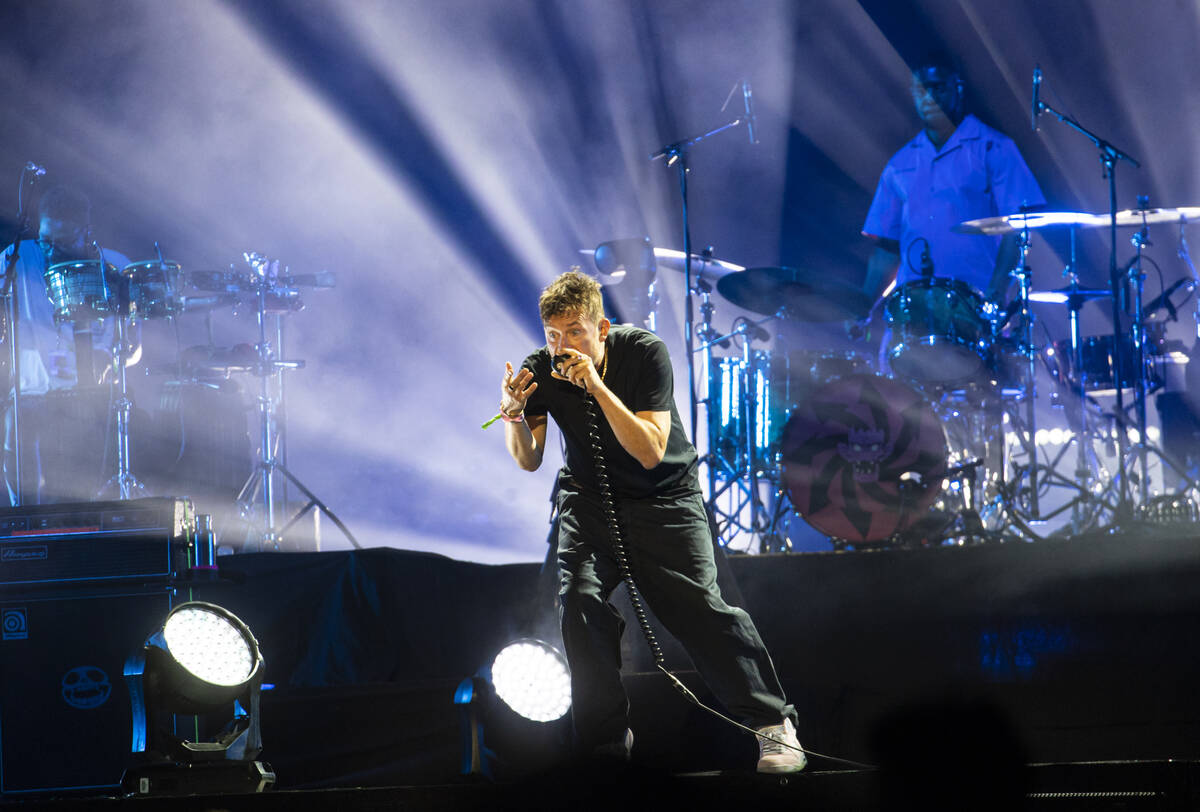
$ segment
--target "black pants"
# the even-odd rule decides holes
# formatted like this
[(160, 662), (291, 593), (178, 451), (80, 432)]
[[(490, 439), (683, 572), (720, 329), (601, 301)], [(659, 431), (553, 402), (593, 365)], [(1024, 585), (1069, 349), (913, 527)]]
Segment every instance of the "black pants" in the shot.
[[(618, 516), (635, 581), (650, 610), (683, 645), (710, 689), (734, 717), (751, 726), (778, 724), (785, 715), (795, 719), (794, 708), (786, 704), (773, 664), (748, 613), (725, 603), (717, 586), (711, 534), (700, 493), (693, 492), (668, 498), (618, 499)], [(621, 741), (628, 726), (628, 702), (620, 678), (620, 637), (625, 623), (608, 599), (621, 580), (598, 495), (583, 491), (563, 475), (558, 500), (560, 523), (558, 554), (560, 573), (560, 612), (563, 640), (572, 674), (573, 714), (578, 742), (585, 751), (598, 745)]]

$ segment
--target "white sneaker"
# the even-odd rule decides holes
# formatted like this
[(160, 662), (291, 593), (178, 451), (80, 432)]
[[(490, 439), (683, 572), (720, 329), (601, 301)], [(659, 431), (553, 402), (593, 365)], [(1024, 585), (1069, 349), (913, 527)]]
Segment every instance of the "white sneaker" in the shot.
[(785, 718), (781, 724), (772, 726), (764, 726), (756, 729), (760, 755), (757, 765), (757, 772), (774, 774), (798, 772), (804, 769), (807, 763), (807, 758), (798, 741), (794, 726), (790, 718)]
[(621, 741), (597, 746), (591, 751), (594, 757), (602, 759), (614, 759), (621, 762), (630, 762), (634, 736), (632, 730), (627, 728)]

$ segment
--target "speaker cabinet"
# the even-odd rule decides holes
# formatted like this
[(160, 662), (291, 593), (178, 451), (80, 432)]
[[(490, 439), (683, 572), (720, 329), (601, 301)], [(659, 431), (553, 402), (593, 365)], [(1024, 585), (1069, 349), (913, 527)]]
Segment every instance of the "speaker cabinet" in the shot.
[(123, 675), (125, 660), (140, 649), (172, 607), (174, 589), (168, 586), (121, 590), (77, 590), (57, 593), (15, 592), (11, 586), (0, 591), (0, 794), (99, 790), (118, 787), (131, 759), (132, 726), (129, 694)]

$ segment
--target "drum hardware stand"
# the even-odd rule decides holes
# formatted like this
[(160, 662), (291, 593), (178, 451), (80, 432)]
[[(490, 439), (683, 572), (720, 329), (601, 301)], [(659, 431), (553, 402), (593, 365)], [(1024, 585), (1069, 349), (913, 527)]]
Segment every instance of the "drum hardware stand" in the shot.
[[(742, 399), (740, 406), (745, 418), (741, 445), (746, 465), (735, 465), (735, 475), (721, 492), (716, 491), (715, 474), (711, 459), (709, 465), (711, 509), (753, 535), (759, 536), (761, 553), (769, 551), (770, 543), (767, 537), (772, 535), (782, 515), (778, 498), (775, 510), (769, 511), (763, 503), (760, 486), (764, 476), (759, 472), (755, 452), (760, 423), (760, 395), (754, 379), (752, 366), (753, 354), (751, 346), (763, 324), (778, 317), (768, 316), (755, 321), (743, 319), (734, 330), (724, 335), (713, 336), (710, 322), (702, 324), (700, 329), (707, 341), (694, 351), (704, 353), (706, 369), (711, 369), (713, 345), (726, 343), (735, 336), (742, 336), (742, 367), (740, 372)], [(745, 499), (735, 500), (732, 514), (722, 514), (716, 505), (716, 496), (734, 486)], [(744, 527), (735, 519), (747, 506), (750, 511), (749, 525)], [(711, 392), (706, 389), (705, 401), (707, 417), (711, 421), (713, 417)], [(774, 515), (767, 519), (768, 512)]]
[[(1145, 359), (1145, 333), (1143, 306), (1145, 276), (1142, 266), (1143, 247), (1150, 244), (1147, 224), (1143, 214), (1143, 225), (1130, 240), (1135, 248), (1135, 256), (1128, 268), (1128, 274), (1134, 297), (1131, 330), (1133, 340), (1134, 386), (1134, 403), (1137, 434), (1137, 459), (1141, 474), (1138, 505), (1146, 505), (1149, 499), (1149, 479), (1146, 432), (1147, 426), (1146, 401), (1147, 395), (1147, 377)], [(1138, 209), (1145, 211), (1149, 206), (1148, 196), (1137, 196)], [(1120, 350), (1114, 335), (1114, 356), (1120, 356)], [(1118, 377), (1118, 388), (1122, 381)], [(1114, 332), (1119, 334), (1119, 328)]]
[[(253, 373), (261, 380), (258, 401), (260, 417), (260, 458), (256, 472), (252, 472), (238, 494), (236, 501), (246, 516), (252, 512), (255, 492), (260, 495), (263, 512), (262, 529), (253, 545), (252, 551), (279, 551), (283, 533), (314, 508), (329, 518), (357, 549), (361, 546), (342, 521), (279, 460), (278, 448), (281, 435), (277, 430), (277, 414), (282, 411), (283, 379), (285, 370), (304, 368), (304, 361), (276, 360), (271, 343), (267, 339), (267, 295), (287, 288), (276, 287), (280, 281), (277, 277), (278, 262), (272, 262), (255, 253), (246, 253), (245, 259), (254, 271), (253, 278), (256, 297), (256, 316), (259, 335), (255, 348), (259, 358)], [(310, 501), (281, 527), (277, 526), (275, 484), (276, 473), (281, 475)], [(276, 339), (282, 340), (282, 326), (278, 323), (286, 313), (276, 313)], [(275, 381), (278, 397), (272, 397), (271, 380)]]
[[(114, 344), (113, 363), (115, 367), (114, 384), (117, 388), (119, 396), (113, 406), (116, 413), (116, 429), (118, 462), (117, 472), (97, 493), (97, 498), (102, 498), (112, 492), (119, 500), (127, 500), (145, 494), (144, 485), (132, 474), (129, 441), (130, 417), (133, 405), (128, 396), (126, 365), (129, 355), (126, 330), (130, 312), (129, 279), (123, 276), (116, 296), (118, 305), (114, 314)], [(97, 243), (93, 242), (100, 259), (100, 279), (105, 280), (105, 263), (103, 252)], [(104, 281), (106, 297), (111, 301), (111, 292)], [(80, 363), (77, 356), (77, 370)]]
[[(1120, 295), (1124, 287), (1117, 261), (1117, 199), (1115, 169), (1118, 162), (1124, 160), (1135, 168), (1140, 168), (1140, 163), (1131, 156), (1084, 127), (1071, 117), (1056, 110), (1041, 100), (1040, 96), (1033, 99), (1035, 130), (1037, 118), (1044, 112), (1050, 113), (1062, 123), (1075, 130), (1093, 143), (1097, 149), (1102, 166), (1102, 175), (1107, 181), (1109, 196), (1110, 265), (1109, 270), (1109, 280), (1112, 296), (1113, 345), (1114, 351), (1113, 365), (1116, 384), (1116, 411), (1124, 413), (1121, 382), (1123, 374), (1119, 345), (1122, 303)], [(1115, 519), (1118, 525), (1131, 518), (1133, 512), (1128, 489), (1128, 478), (1124, 469), (1128, 439), (1123, 432), (1118, 432), (1118, 462), (1122, 470), (1118, 472), (1120, 481), (1119, 501)], [(1139, 311), (1136, 316), (1140, 325), (1141, 316)], [(1140, 291), (1138, 295), (1140, 305)]]
[[(688, 150), (690, 146), (724, 131), (745, 124), (749, 127), (751, 123), (749, 108), (749, 83), (742, 83), (746, 97), (747, 117), (736, 119), (702, 134), (688, 137), (666, 145), (648, 157), (652, 161), (664, 158), (668, 167), (676, 165), (679, 177), (683, 238), (685, 285), (685, 313), (684, 334), (688, 373), (690, 432), (691, 443), (695, 446), (697, 433), (698, 409), (695, 382), (695, 368), (693, 328), (694, 320), (692, 294), (693, 286), (692, 263), (693, 254), (690, 227), (687, 178), (688, 172)], [(751, 131), (751, 144), (756, 142)]]
[(116, 426), (118, 461), (117, 472), (97, 493), (97, 498), (102, 498), (111, 492), (120, 500), (127, 500), (144, 494), (145, 490), (144, 485), (132, 474), (129, 441), (130, 416), (133, 404), (129, 398), (125, 366), (128, 359), (128, 349), (126, 345), (126, 316), (119, 313), (115, 316), (114, 359), (116, 378), (114, 384), (118, 390), (119, 397), (113, 405), (116, 415)]
[(1014, 274), (1018, 282), (1023, 349), (1028, 358), (1023, 370), (1025, 380), (1026, 430), (1025, 443), (1030, 459), (1029, 475), (1030, 479), (1030, 512), (1033, 519), (1038, 519), (1040, 510), (1036, 477), (1037, 465), (1036, 420), (1036, 365), (1037, 355), (1034, 351), (1034, 315), (1030, 306), (1032, 270), (1028, 262), (1028, 253), (1030, 249), (1030, 231), (1027, 219), (1019, 233), (1019, 255), (1018, 264)]

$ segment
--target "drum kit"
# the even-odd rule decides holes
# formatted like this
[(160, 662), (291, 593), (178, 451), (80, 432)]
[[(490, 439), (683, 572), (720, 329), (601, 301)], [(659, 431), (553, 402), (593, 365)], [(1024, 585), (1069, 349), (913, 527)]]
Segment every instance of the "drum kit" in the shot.
[[(727, 335), (712, 329), (713, 304), (702, 294), (699, 357), (703, 368), (700, 401), (707, 409), (709, 494), (724, 544), (742, 533), (758, 538), (760, 552), (790, 550), (786, 527), (793, 512), (839, 548), (1041, 539), (1054, 519), (1071, 514), (1062, 532), (1096, 531), (1119, 523), (1120, 489), (1137, 490), (1133, 521), (1197, 519), (1192, 483), (1183, 463), (1147, 440), (1145, 401), (1188, 356), (1166, 339), (1160, 310), (1176, 311), (1171, 294), (1194, 291), (1200, 279), (1179, 282), (1147, 306), (1140, 306), (1141, 252), (1129, 266), (1129, 279), (1140, 290), (1128, 324), (1109, 335), (1082, 336), (1078, 312), (1084, 303), (1109, 298), (1110, 290), (1081, 288), (1071, 262), (1066, 288), (1033, 291), (1027, 255), (1031, 231), (1056, 228), (1078, 229), (1110, 226), (1111, 217), (1069, 211), (995, 217), (960, 224), (961, 233), (1019, 236), (1022, 256), (1013, 274), (1020, 284), (1016, 301), (1003, 307), (962, 281), (926, 273), (895, 288), (874, 307), (863, 291), (797, 268), (753, 268), (720, 274), (715, 291), (732, 305), (765, 316), (758, 321), (740, 317)], [(1039, 442), (1037, 401), (1065, 409), (1077, 456), (1073, 470), (1060, 474), (1064, 451), (1051, 458)], [(1200, 217), (1200, 208), (1141, 209), (1118, 212), (1117, 226), (1144, 229), (1153, 223), (1183, 225)], [(1071, 330), (1065, 339), (1035, 342), (1036, 304), (1065, 305)], [(1153, 453), (1185, 483), (1178, 492), (1150, 496), (1146, 459)], [(1103, 465), (1093, 447), (1108, 444), (1118, 430), (1131, 439), (1130, 458)], [(866, 341), (870, 317), (880, 309), (887, 328), (880, 350)], [(842, 350), (815, 349), (803, 339), (820, 333), (843, 336)], [(1051, 381), (1052, 398), (1039, 398), (1038, 376)], [(1057, 487), (1069, 497), (1049, 507), (1047, 496)], [(739, 355), (717, 355), (717, 347), (741, 344)], [(1124, 395), (1134, 410), (1103, 400)], [(774, 344), (766, 347), (768, 323), (774, 326)]]
[[(157, 259), (131, 263), (122, 269), (102, 260), (79, 260), (50, 264), (43, 276), (56, 324), (74, 324), (77, 336), (87, 334), (89, 346), (92, 325), (106, 318), (113, 318), (114, 341), (112, 410), (115, 415), (116, 473), (94, 497), (129, 499), (146, 493), (146, 488), (133, 472), (130, 454), (130, 418), (132, 407), (126, 373), (134, 349), (128, 337), (134, 325), (200, 313), (210, 316), (217, 309), (253, 306), (259, 337), (252, 350), (220, 352), (210, 345), (207, 352), (184, 351), (168, 371), (176, 378), (208, 379), (243, 372), (259, 379), (257, 403), (260, 416), (259, 460), (235, 500), (248, 524), (254, 527), (244, 549), (257, 550), (278, 549), (282, 534), (315, 507), (327, 516), (355, 543), (345, 525), (285, 467), (282, 457), (283, 372), (304, 367), (304, 361), (283, 360), (284, 316), (304, 309), (301, 288), (332, 288), (335, 283), (334, 273), (291, 274), (286, 267), (253, 252), (244, 255), (249, 271), (184, 271), (179, 263), (165, 260), (160, 250)], [(304, 494), (307, 504), (283, 525), (278, 520), (279, 501), (275, 482), (281, 477)], [(78, 381), (96, 380), (86, 368), (91, 353), (79, 353)], [(209, 345), (212, 341), (212, 318), (208, 319)], [(286, 482), (282, 508), (287, 509)]]

